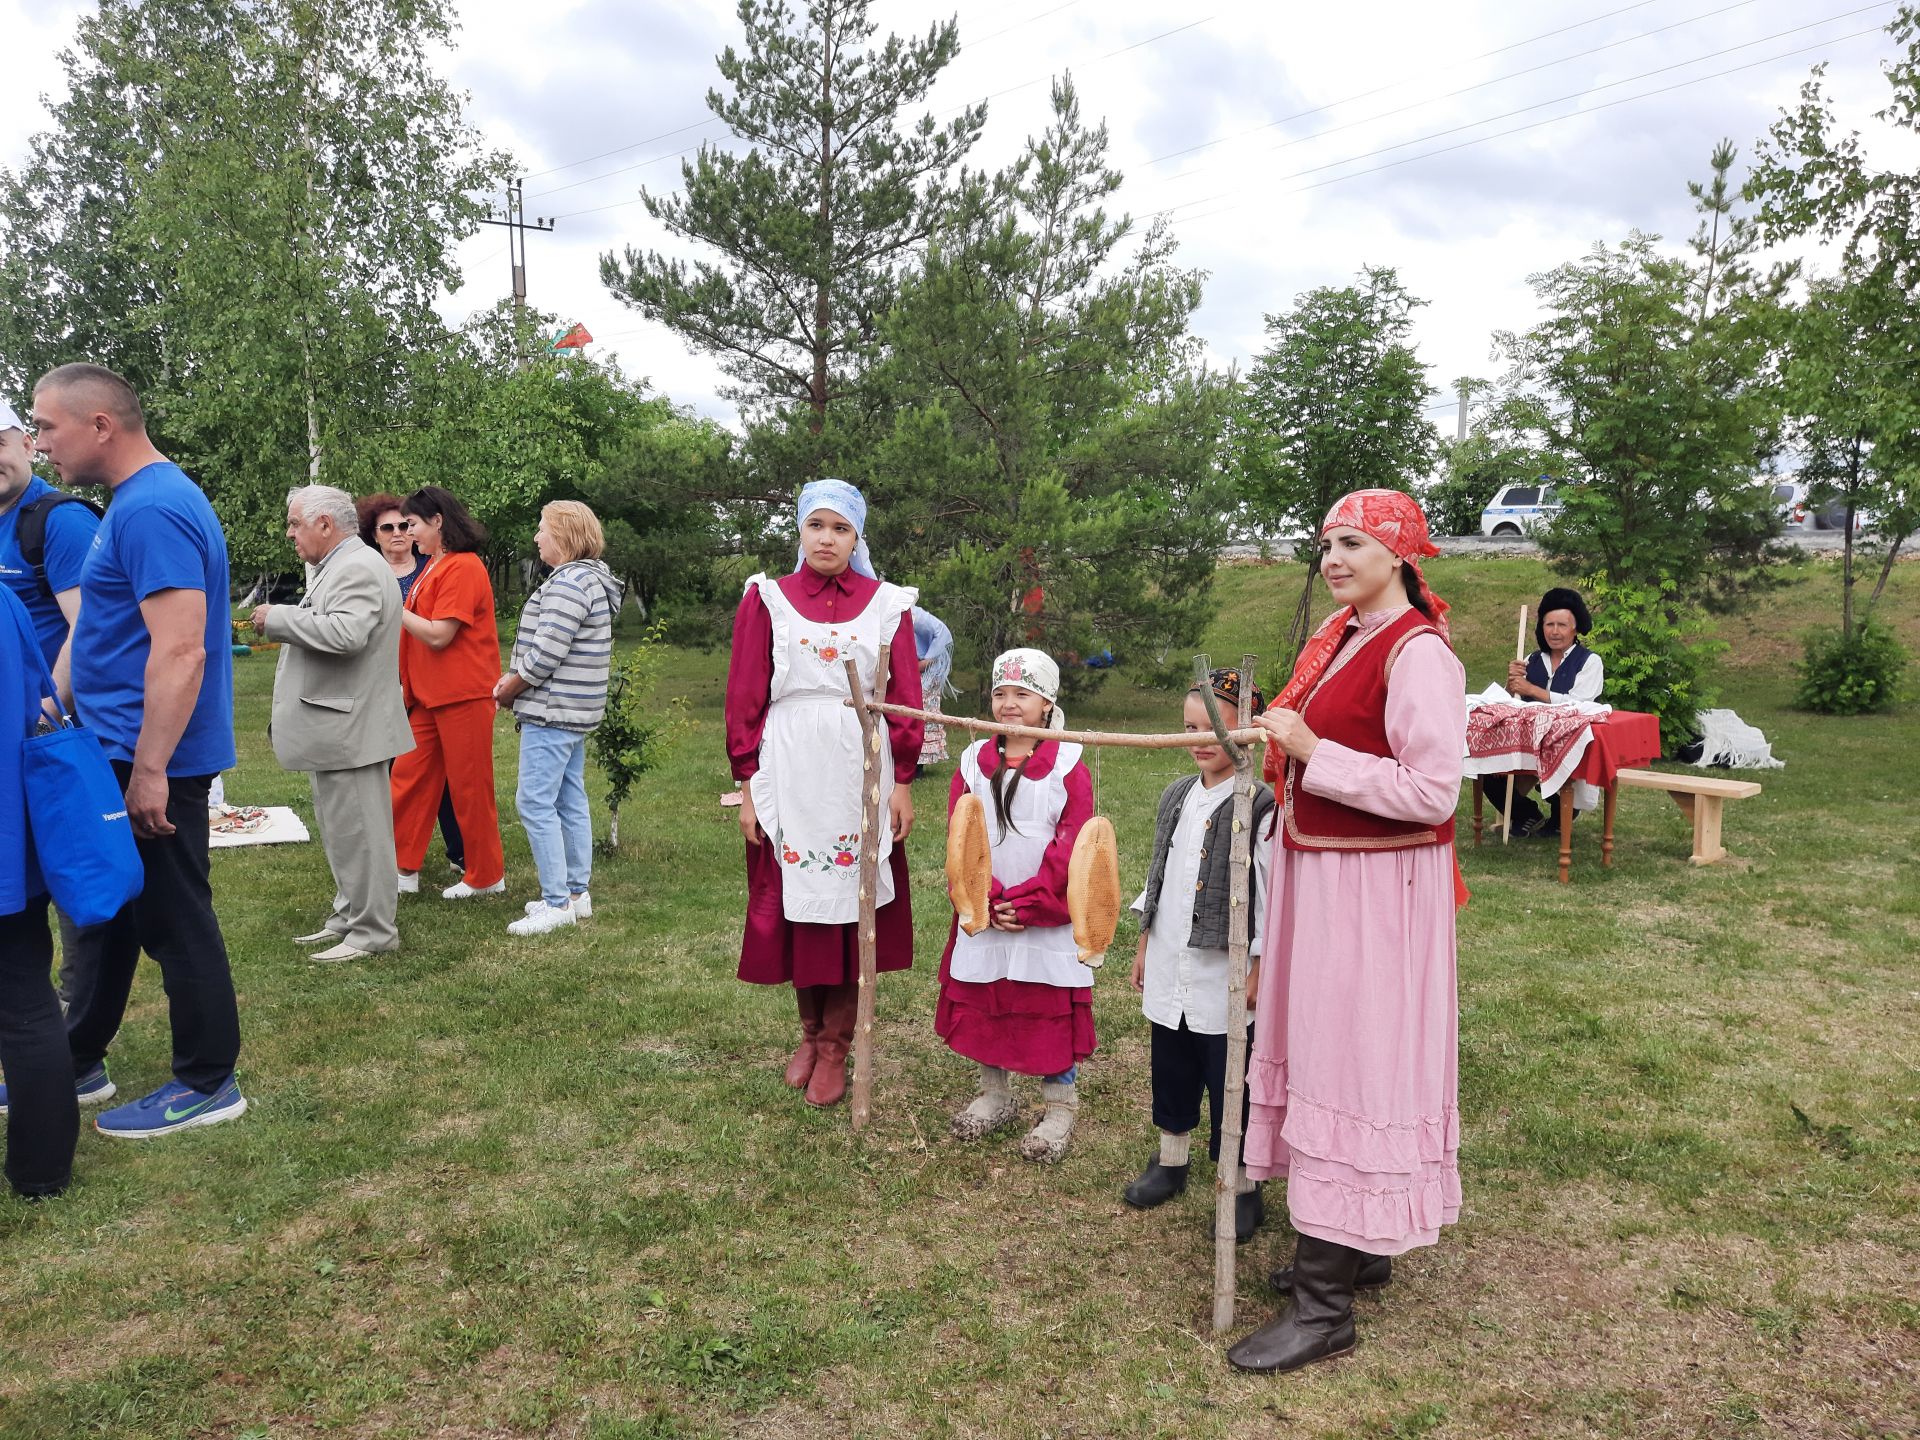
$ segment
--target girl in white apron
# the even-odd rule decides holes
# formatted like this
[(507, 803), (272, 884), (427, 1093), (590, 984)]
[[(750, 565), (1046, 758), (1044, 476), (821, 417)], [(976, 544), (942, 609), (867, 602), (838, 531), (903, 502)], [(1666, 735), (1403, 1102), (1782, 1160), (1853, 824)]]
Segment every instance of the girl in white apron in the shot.
[[(943, 962), (935, 1030), (955, 1052), (978, 1063), (980, 1095), (953, 1119), (956, 1137), (974, 1140), (1013, 1121), (1021, 1113), (1011, 1087), (1011, 1073), (1042, 1077), (1043, 1117), (1022, 1142), (1027, 1159), (1056, 1162), (1068, 1148), (1077, 1112), (1076, 1064), (1096, 1049), (1091, 1004), (1092, 971), (1078, 960), (1066, 903), (1068, 864), (1077, 833), (1094, 812), (1091, 780), (1079, 744), (995, 736), (967, 747), (951, 786), (949, 810), (969, 791), (979, 797), (985, 811), (992, 858), (991, 927), (970, 937), (953, 925)], [(994, 717), (1002, 722), (1063, 730), (1066, 719), (1057, 702), (1060, 675), (1054, 661), (1035, 649), (1017, 649), (998, 657), (992, 671)]]
[[(783, 1078), (814, 1105), (833, 1105), (843, 1097), (857, 1001), (862, 754), (859, 719), (849, 706), (845, 661), (853, 659), (870, 695), (881, 650), (890, 655), (886, 700), (917, 709), (922, 699), (909, 613), (916, 592), (877, 580), (862, 540), (867, 506), (856, 488), (840, 480), (821, 480), (804, 487), (797, 509), (800, 549), (796, 571), (779, 579), (753, 575), (736, 614), (726, 697), (727, 744), (735, 778), (742, 782), (741, 828), (746, 842), (748, 904), (738, 976), (751, 984), (793, 984), (801, 1022), (801, 1041)], [(909, 968), (912, 957), (912, 922), (903, 842), (913, 822), (910, 786), (922, 744), (922, 722), (888, 718), (884, 728), (876, 928), (879, 971)]]

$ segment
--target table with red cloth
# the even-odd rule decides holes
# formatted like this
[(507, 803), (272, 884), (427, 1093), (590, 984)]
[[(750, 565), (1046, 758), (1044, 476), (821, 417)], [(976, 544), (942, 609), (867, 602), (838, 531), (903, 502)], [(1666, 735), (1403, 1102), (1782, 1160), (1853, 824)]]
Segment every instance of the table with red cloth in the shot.
[[(1513, 764), (1532, 744), (1532, 738), (1494, 724), (1476, 724), (1470, 713), (1466, 773), (1473, 781), (1473, 844), (1478, 847), (1483, 837), (1484, 775), (1510, 773), (1560, 774), (1560, 786), (1580, 780), (1597, 788), (1604, 795), (1603, 865), (1611, 867), (1618, 771), (1642, 766), (1660, 757), (1660, 721), (1656, 715), (1615, 709), (1604, 715), (1581, 716), (1586, 728), (1585, 750), (1569, 760), (1564, 757), (1569, 748), (1564, 730), (1564, 708), (1533, 705), (1475, 707), (1492, 712), (1526, 711), (1529, 719), (1560, 721), (1551, 727), (1542, 726), (1544, 745), (1531, 764)], [(1567, 884), (1570, 875), (1573, 804), (1559, 805), (1560, 827), (1559, 880)], [(1493, 761), (1498, 768), (1475, 769), (1476, 759)], [(1561, 717), (1543, 715), (1549, 708), (1563, 710)]]

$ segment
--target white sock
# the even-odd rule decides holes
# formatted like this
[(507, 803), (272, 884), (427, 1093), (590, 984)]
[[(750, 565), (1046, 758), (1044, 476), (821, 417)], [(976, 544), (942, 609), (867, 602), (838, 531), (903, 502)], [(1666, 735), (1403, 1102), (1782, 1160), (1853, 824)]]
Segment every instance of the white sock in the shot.
[(1159, 1161), (1163, 1167), (1176, 1168), (1185, 1166), (1189, 1164), (1191, 1138), (1189, 1133), (1175, 1134), (1171, 1132), (1161, 1131)]

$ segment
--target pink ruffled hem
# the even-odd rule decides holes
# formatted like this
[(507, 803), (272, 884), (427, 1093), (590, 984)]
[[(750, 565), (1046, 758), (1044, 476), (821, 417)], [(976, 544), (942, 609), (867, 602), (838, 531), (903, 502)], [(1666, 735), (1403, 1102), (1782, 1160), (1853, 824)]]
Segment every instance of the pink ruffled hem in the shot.
[(1284, 1147), (1336, 1162), (1363, 1172), (1411, 1175), (1426, 1165), (1453, 1162), (1460, 1145), (1458, 1106), (1444, 1105), (1436, 1115), (1419, 1115), (1401, 1120), (1382, 1120), (1347, 1110), (1301, 1093), (1287, 1084), (1287, 1063), (1255, 1055), (1249, 1062), (1249, 1098), (1256, 1111), (1269, 1111), (1283, 1129)]

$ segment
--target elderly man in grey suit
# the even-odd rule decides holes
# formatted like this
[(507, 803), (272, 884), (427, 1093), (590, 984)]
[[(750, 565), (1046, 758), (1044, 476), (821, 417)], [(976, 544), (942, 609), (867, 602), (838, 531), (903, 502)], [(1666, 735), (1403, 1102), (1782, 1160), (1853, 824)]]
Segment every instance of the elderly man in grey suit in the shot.
[(318, 931), (295, 938), (300, 945), (328, 945), (313, 955), (315, 961), (347, 961), (398, 948), (395, 844), (388, 773), (392, 759), (413, 747), (397, 669), (402, 600), (387, 560), (360, 540), (353, 498), (335, 487), (311, 485), (289, 493), (286, 533), (307, 567), (307, 595), (296, 605), (260, 605), (250, 616), (254, 631), (283, 645), (276, 673), (272, 711), (272, 744), (284, 769), (310, 771), (317, 823), (337, 888), (332, 912)]

